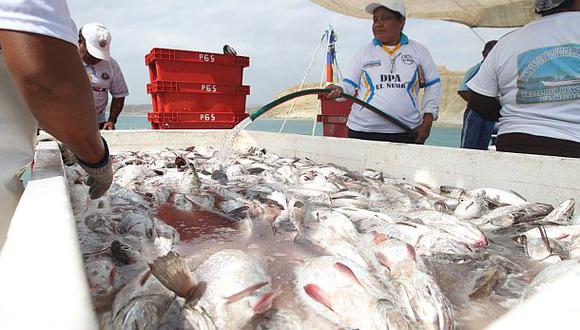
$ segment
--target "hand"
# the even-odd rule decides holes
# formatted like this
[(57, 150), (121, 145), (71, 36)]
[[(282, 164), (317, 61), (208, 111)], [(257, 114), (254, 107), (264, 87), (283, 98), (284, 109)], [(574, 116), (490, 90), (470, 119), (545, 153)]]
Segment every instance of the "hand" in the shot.
[(111, 121), (108, 121), (104, 123), (103, 130), (113, 130), (117, 129), (115, 127), (115, 123)]
[(341, 93), (343, 93), (343, 88), (339, 86), (332, 84), (331, 84), (327, 86), (326, 89), (332, 91), (326, 95), (326, 98), (329, 99), (335, 99), (339, 97), (340, 97)]
[(111, 158), (109, 154), (109, 150), (106, 142), (103, 138), (103, 142), (105, 147), (105, 153), (102, 160), (97, 164), (92, 164), (84, 162), (77, 157), (78, 162), (81, 167), (89, 176), (89, 178), (86, 183), (90, 187), (89, 194), (91, 199), (96, 199), (102, 197), (106, 191), (110, 188), (113, 180), (113, 174)]
[(429, 113), (428, 113), (423, 116), (423, 121), (421, 125), (417, 128), (417, 136), (415, 140), (416, 144), (424, 144), (427, 139), (430, 135), (430, 133), (433, 121), (433, 115)]

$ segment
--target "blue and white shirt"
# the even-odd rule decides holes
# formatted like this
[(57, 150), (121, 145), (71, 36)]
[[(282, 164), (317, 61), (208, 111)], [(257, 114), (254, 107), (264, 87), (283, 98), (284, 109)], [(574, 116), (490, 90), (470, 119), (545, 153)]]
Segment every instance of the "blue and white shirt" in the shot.
[(470, 90), (467, 84), (475, 75), (479, 70), (481, 66), (481, 62), (480, 62), (469, 69), (464, 76), (464, 77), (458, 88), (458, 92), (464, 91), (469, 92)]
[[(428, 50), (419, 43), (408, 39), (406, 35), (402, 34), (400, 44), (394, 47), (385, 46), (375, 39), (356, 53), (349, 69), (345, 72), (343, 80), (340, 84), (345, 93), (351, 94), (397, 118), (410, 127), (415, 128), (422, 124), (423, 113), (430, 113), (437, 119), (439, 111), (441, 92), (440, 78), (435, 64)], [(403, 129), (371, 111), (358, 105), (354, 104), (350, 113), (347, 124), (350, 129), (357, 131), (381, 133), (402, 133)], [(419, 65), (422, 69), (426, 85), (422, 101), (419, 103)]]

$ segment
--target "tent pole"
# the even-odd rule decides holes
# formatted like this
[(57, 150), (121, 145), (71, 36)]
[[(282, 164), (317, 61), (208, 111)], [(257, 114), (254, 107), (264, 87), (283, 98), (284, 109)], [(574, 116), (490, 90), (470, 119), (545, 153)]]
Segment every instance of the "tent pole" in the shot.
[(475, 34), (482, 43), (484, 44), (487, 42), (480, 36), (481, 35), (477, 33), (473, 27), (469, 27), (471, 31)]

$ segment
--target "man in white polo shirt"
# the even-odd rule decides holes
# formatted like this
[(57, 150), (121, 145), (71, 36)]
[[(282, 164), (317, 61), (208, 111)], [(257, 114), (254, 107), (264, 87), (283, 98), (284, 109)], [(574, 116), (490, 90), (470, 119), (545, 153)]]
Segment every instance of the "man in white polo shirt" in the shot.
[[(85, 24), (80, 30), (79, 35), (79, 52), (83, 61), (92, 86), (95, 104), (98, 125), (100, 129), (110, 130), (114, 130), (118, 118), (123, 109), (125, 97), (129, 94), (125, 80), (117, 61), (110, 56), (110, 52), (111, 36), (106, 27), (98, 23)], [(112, 99), (109, 113), (107, 117), (106, 109), (108, 102), (108, 94), (112, 94)]]
[(0, 142), (0, 238), (0, 250), (9, 224), (23, 190), (23, 184), (16, 176), (17, 172), (33, 160), (37, 122), (45, 130), (64, 143), (76, 156), (81, 166), (89, 175), (90, 198), (100, 198), (111, 185), (113, 173), (107, 145), (98, 131), (93, 111), (94, 107), (90, 87), (86, 78), (76, 45), (76, 27), (71, 17), (65, 0), (12, 0), (0, 2)]
[[(409, 39), (402, 31), (405, 24), (406, 9), (402, 0), (385, 0), (367, 5), (364, 10), (373, 15), (373, 29), (374, 39), (355, 54), (349, 69), (344, 72), (344, 80), (338, 85), (327, 86), (333, 91), (326, 96), (331, 99), (339, 96), (343, 92), (354, 95), (397, 119), (415, 130), (417, 136), (411, 136), (401, 128), (377, 114), (358, 105), (353, 105), (348, 119), (349, 137), (359, 139), (407, 143), (424, 143), (430, 133), (432, 123), (438, 116), (441, 92), (440, 78), (435, 64), (426, 48), (417, 42)], [(421, 87), (425, 87), (422, 102), (419, 102), (418, 92)]]
[[(497, 141), (497, 150), (509, 152), (537, 154), (580, 158), (580, 0), (535, 0), (535, 10), (543, 17), (501, 38), (485, 60), (477, 74), (466, 84), (471, 91), (469, 107), (489, 119), (499, 119), (499, 129)], [(498, 95), (501, 101), (495, 100)]]

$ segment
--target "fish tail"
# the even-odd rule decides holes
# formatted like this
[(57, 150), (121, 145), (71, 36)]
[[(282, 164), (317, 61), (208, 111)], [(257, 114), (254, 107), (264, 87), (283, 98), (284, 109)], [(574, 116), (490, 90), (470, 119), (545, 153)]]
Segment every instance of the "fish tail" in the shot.
[(149, 264), (150, 271), (166, 288), (174, 292), (178, 296), (190, 301), (199, 295), (198, 286), (193, 279), (186, 261), (173, 251), (171, 251), (166, 255), (155, 259), (152, 264)]

